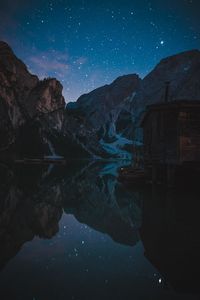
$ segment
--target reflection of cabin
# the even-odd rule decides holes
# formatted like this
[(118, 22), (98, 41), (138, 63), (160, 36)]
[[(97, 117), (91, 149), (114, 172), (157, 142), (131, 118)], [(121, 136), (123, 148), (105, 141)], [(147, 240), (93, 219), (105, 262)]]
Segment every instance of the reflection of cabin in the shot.
[[(143, 217), (143, 222), (140, 231), (140, 235), (145, 251), (145, 255), (161, 274), (163, 279), (162, 284), (165, 284), (182, 293), (197, 293), (199, 296), (200, 290), (199, 280), (200, 260), (200, 240), (199, 229), (200, 225), (199, 210), (199, 202), (200, 192), (198, 188), (194, 190), (188, 189), (186, 184), (183, 189), (171, 191), (170, 192), (165, 189), (155, 187), (147, 192), (143, 192), (143, 209), (142, 213)], [(180, 295), (180, 299), (184, 299), (184, 295)]]
[(200, 162), (200, 101), (194, 101), (178, 100), (180, 101), (175, 101), (156, 104), (148, 106), (142, 122), (142, 124), (144, 135), (144, 163), (146, 167), (156, 165), (167, 165), (176, 166), (191, 163), (189, 164)]

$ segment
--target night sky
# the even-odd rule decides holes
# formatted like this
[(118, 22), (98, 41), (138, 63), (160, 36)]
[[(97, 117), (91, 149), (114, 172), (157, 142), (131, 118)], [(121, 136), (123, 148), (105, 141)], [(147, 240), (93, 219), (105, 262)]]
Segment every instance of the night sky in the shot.
[(0, 0), (0, 39), (8, 42), (16, 53), (27, 65), (31, 72), (37, 74), (40, 78), (52, 76), (57, 78), (63, 84), (66, 101), (75, 100), (82, 94), (112, 81), (120, 75), (131, 73), (137, 73), (143, 78), (163, 57), (183, 51), (200, 47), (200, 0), (170, 0), (166, 1), (156, 0), (125, 0), (121, 1), (107, 0), (96, 1), (56, 0), (49, 1), (41, 0), (30, 1), (20, 0)]

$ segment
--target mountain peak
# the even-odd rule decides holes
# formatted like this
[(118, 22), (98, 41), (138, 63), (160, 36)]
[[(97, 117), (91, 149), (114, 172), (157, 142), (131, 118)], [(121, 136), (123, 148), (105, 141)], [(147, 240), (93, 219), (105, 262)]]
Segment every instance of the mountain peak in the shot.
[(197, 49), (191, 49), (193, 50), (189, 50), (178, 53), (174, 55), (171, 55), (167, 57), (162, 59), (158, 65), (162, 63), (166, 63), (175, 61), (179, 61), (182, 62), (184, 60), (189, 60), (191, 58), (193, 61), (196, 58), (200, 58), (200, 51)]
[(127, 74), (117, 77), (112, 83), (112, 84), (117, 83), (124, 81), (129, 82), (129, 81), (138, 80), (140, 79), (139, 75), (134, 73), (135, 74)]
[(6, 62), (4, 61), (9, 60), (13, 60), (15, 59), (15, 55), (13, 51), (9, 45), (5, 42), (4, 41), (0, 41), (0, 60), (5, 62), (3, 63), (6, 64)]
[(9, 52), (10, 50), (13, 54), (13, 52), (11, 48), (6, 42), (2, 41), (0, 41), (0, 50), (5, 49), (9, 49)]

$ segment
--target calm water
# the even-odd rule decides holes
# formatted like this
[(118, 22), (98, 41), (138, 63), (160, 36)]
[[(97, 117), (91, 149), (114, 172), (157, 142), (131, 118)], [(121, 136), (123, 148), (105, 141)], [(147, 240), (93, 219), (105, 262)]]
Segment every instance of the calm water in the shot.
[(62, 300), (66, 299), (89, 300), (104, 299), (108, 300), (151, 299), (199, 299), (200, 291), (199, 277), (200, 263), (200, 241), (199, 228), (200, 222), (198, 206), (199, 194), (195, 191), (166, 191), (156, 188), (149, 187), (144, 189), (136, 188), (125, 188), (116, 181), (116, 169), (125, 162), (76, 162), (64, 167), (42, 166), (0, 166), (0, 175), (0, 300)]

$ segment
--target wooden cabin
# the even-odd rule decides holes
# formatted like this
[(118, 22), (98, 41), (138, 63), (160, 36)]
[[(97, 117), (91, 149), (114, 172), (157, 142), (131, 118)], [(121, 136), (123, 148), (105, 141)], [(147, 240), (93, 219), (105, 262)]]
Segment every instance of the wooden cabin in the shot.
[(147, 168), (154, 166), (162, 165), (179, 166), (185, 164), (195, 164), (200, 163), (200, 101), (178, 100), (179, 101), (174, 101), (155, 104), (148, 106), (142, 121), (141, 126), (143, 127), (144, 157), (144, 166)]

